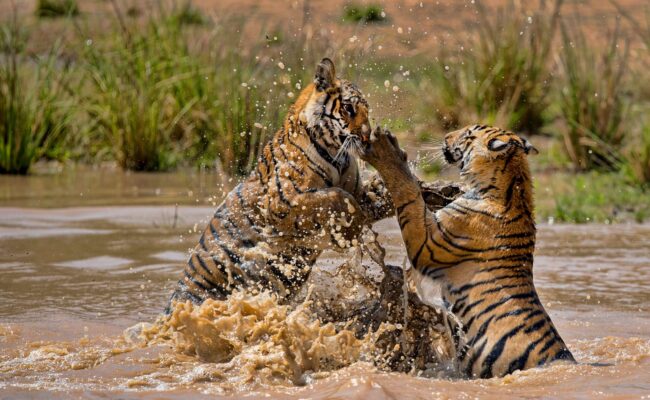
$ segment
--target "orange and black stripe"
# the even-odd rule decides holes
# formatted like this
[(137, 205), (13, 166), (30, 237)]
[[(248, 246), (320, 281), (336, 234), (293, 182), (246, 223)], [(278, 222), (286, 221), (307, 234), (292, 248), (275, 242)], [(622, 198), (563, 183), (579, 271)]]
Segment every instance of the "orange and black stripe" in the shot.
[[(256, 167), (246, 181), (235, 187), (217, 209), (185, 266), (183, 275), (171, 300), (200, 303), (206, 298), (225, 298), (236, 288), (251, 287), (271, 290), (284, 297), (296, 292), (307, 278), (313, 264), (323, 249), (345, 245), (359, 234), (363, 225), (372, 222), (367, 216), (378, 219), (389, 215), (390, 207), (377, 210), (367, 193), (368, 189), (362, 187), (355, 158), (343, 148), (347, 142), (359, 140), (368, 129), (368, 105), (358, 88), (349, 82), (336, 78), (333, 63), (325, 58), (318, 67), (315, 82), (304, 89), (290, 110), (282, 127), (264, 147)], [(344, 218), (347, 223), (334, 227), (331, 221)]]
[[(378, 169), (395, 204), (396, 213), (416, 279), (428, 279), (440, 284), (444, 301), (450, 314), (447, 322), (454, 342), (459, 370), (468, 376), (486, 378), (497, 376), (559, 360), (573, 361), (573, 357), (558, 333), (542, 304), (534, 287), (532, 270), (536, 231), (533, 212), (532, 187), (526, 155), (535, 148), (515, 134), (501, 129), (477, 125), (446, 134), (443, 150), (446, 161), (459, 166), (462, 177), (469, 189), (465, 194), (435, 213), (428, 210), (422, 197), (418, 182), (395, 149), (395, 158), (368, 159)], [(391, 146), (390, 133), (378, 132), (378, 139), (370, 146)]]

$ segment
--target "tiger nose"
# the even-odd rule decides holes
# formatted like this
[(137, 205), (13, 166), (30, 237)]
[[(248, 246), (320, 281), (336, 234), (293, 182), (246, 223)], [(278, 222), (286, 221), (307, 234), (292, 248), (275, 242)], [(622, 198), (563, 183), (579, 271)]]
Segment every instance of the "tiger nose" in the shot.
[(367, 123), (362, 124), (361, 129), (361, 136), (362, 142), (366, 142), (369, 141), (371, 129), (370, 128), (370, 124), (369, 122)]
[(448, 146), (449, 144), (449, 143), (454, 141), (454, 137), (456, 133), (455, 130), (454, 132), (450, 132), (445, 135), (444, 137), (444, 141)]
[(445, 135), (443, 139), (443, 144), (445, 148), (449, 148), (453, 142), (453, 140), (452, 133), (449, 133)]
[(447, 147), (446, 143), (442, 150), (443, 154), (444, 157), (447, 162), (447, 163), (452, 164), (456, 161), (454, 158), (452, 153), (448, 146)]
[(460, 130), (456, 130), (448, 133), (444, 136), (444, 140), (447, 144), (449, 146), (455, 142), (465, 131), (466, 130), (461, 129)]

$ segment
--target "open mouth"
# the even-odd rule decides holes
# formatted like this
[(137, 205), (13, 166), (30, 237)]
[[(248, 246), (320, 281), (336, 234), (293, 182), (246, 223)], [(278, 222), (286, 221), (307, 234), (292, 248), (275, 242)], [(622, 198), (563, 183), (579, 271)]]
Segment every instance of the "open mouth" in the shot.
[(452, 164), (457, 163), (455, 162), (459, 161), (454, 158), (454, 155), (446, 145), (442, 150), (443, 152), (444, 157), (447, 163)]
[(348, 133), (339, 133), (339, 138), (343, 144), (346, 139), (351, 140), (348, 138), (353, 137), (353, 140), (357, 140), (363, 144), (367, 144), (370, 140), (370, 136), (372, 131), (369, 124), (364, 124), (359, 127), (348, 127)]

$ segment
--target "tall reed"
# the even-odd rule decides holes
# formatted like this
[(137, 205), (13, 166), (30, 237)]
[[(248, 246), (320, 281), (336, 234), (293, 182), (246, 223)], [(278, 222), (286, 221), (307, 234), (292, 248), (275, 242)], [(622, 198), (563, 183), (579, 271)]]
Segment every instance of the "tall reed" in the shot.
[[(203, 165), (216, 166), (230, 175), (242, 174), (250, 170), (268, 133), (279, 127), (278, 118), (286, 104), (286, 94), (275, 75), (278, 68), (267, 59), (259, 59), (251, 53), (241, 54), (235, 44), (238, 40), (234, 27), (227, 22), (215, 23), (209, 30), (187, 31), (183, 21), (161, 10), (147, 22), (145, 29), (135, 29), (120, 20), (119, 31), (111, 42), (94, 44), (86, 48), (84, 55), (91, 84), (88, 110), (108, 147), (116, 149), (115, 156), (122, 168), (149, 171), (167, 170), (180, 162), (192, 161)], [(203, 37), (202, 43), (194, 43), (189, 33)]]
[(105, 140), (115, 152), (114, 156), (123, 168), (137, 170), (165, 170), (174, 166), (176, 162), (174, 151), (176, 147), (183, 146), (184, 133), (178, 130), (180, 121), (192, 106), (194, 102), (182, 102), (177, 90), (179, 80), (192, 71), (186, 46), (180, 38), (178, 25), (174, 24), (159, 24), (150, 22), (144, 30), (132, 32), (125, 27), (107, 44), (88, 42), (83, 56), (90, 79), (91, 87), (89, 91), (88, 110), (95, 124), (101, 140)]
[(188, 119), (193, 138), (192, 150), (186, 154), (202, 165), (212, 165), (216, 164), (230, 175), (242, 175), (251, 170), (268, 136), (281, 126), (281, 119), (286, 109), (288, 99), (282, 89), (283, 85), (273, 85), (273, 77), (268, 69), (278, 68), (268, 62), (251, 60), (243, 57), (231, 49), (212, 49), (208, 54), (206, 64), (214, 67), (205, 69), (187, 82), (197, 101)]
[[(449, 129), (477, 121), (496, 124), (504, 127), (537, 133), (545, 122), (551, 76), (550, 65), (548, 60), (558, 21), (562, 0), (556, 0), (550, 9), (542, 1), (534, 11), (527, 11), (512, 1), (495, 13), (488, 11), (480, 2), (476, 4), (477, 22), (469, 26), (472, 30), (468, 40), (445, 44), (431, 65), (424, 84), (419, 88), (425, 95), (424, 108), (434, 115), (443, 128)], [(450, 50), (450, 45), (459, 50), (455, 51)]]
[(633, 16), (616, 2), (612, 0), (612, 2), (627, 22), (632, 31), (642, 42), (644, 47), (637, 51), (637, 58), (630, 68), (631, 74), (635, 77), (630, 91), (634, 98), (635, 108), (633, 106), (632, 117), (640, 126), (630, 126), (630, 138), (627, 151), (625, 154), (627, 167), (635, 181), (650, 188), (650, 119), (647, 115), (650, 111), (650, 6), (646, 6), (644, 15)]
[(628, 164), (633, 176), (637, 182), (647, 187), (650, 187), (650, 122), (647, 117), (646, 117), (641, 128), (638, 130), (638, 135), (634, 137), (628, 154)]
[(612, 31), (605, 46), (596, 49), (590, 45), (581, 29), (571, 28), (563, 22), (562, 27), (562, 47), (560, 55), (561, 77), (560, 105), (561, 115), (565, 125), (562, 131), (562, 138), (565, 150), (575, 169), (582, 171), (596, 168), (612, 170), (618, 168), (621, 157), (620, 153), (625, 135), (624, 123), (628, 112), (628, 105), (625, 99), (623, 80), (628, 64), (628, 47), (626, 41), (621, 48), (619, 25)]
[(70, 130), (69, 124), (72, 116), (72, 106), (69, 91), (71, 77), (68, 67), (60, 62), (56, 45), (44, 58), (28, 59), (24, 51), (28, 33), (19, 24), (16, 9), (13, 14), (9, 21), (3, 22), (0, 26), (0, 173), (23, 174), (27, 173), (33, 163), (42, 157), (61, 155), (65, 151), (61, 148)]

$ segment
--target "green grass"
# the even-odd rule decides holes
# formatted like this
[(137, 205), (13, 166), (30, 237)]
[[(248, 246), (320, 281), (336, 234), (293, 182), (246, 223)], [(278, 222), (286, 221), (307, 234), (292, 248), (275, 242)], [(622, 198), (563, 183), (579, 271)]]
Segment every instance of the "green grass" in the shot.
[(630, 184), (626, 177), (619, 173), (610, 173), (591, 172), (579, 174), (571, 174), (561, 173), (536, 177), (536, 198), (538, 219), (546, 221), (551, 220), (558, 222), (581, 223), (595, 222), (608, 223), (630, 221), (642, 222), (650, 218), (650, 191), (645, 190), (638, 185)]
[(179, 90), (185, 75), (193, 71), (186, 45), (180, 40), (178, 24), (165, 25), (150, 23), (145, 30), (131, 32), (126, 29), (115, 35), (113, 40), (107, 44), (86, 46), (84, 57), (90, 88), (86, 104), (92, 121), (96, 138), (114, 151), (113, 155), (124, 169), (150, 171), (167, 170), (176, 164), (178, 151), (182, 151), (186, 137), (182, 129), (181, 121), (196, 101)]
[(650, 75), (648, 71), (650, 67), (650, 13), (650, 7), (645, 7), (643, 15), (637, 15), (633, 16), (614, 1), (612, 2), (628, 24), (630, 31), (640, 39), (645, 47), (645, 52), (642, 48), (639, 53), (646, 57), (639, 57), (638, 63), (632, 63), (629, 72), (635, 78), (626, 82), (626, 86), (632, 97), (633, 106), (629, 117), (635, 122), (628, 125), (628, 131), (631, 132), (624, 155), (624, 170), (633, 181), (650, 189), (650, 119), (647, 115), (650, 111)]
[(366, 6), (354, 4), (349, 4), (344, 7), (343, 20), (347, 22), (360, 23), (371, 23), (384, 22), (386, 18), (381, 7), (377, 5), (371, 4)]
[(72, 113), (72, 105), (68, 94), (71, 77), (67, 66), (59, 65), (57, 47), (45, 57), (27, 61), (24, 49), (28, 34), (20, 27), (15, 15), (13, 19), (0, 25), (0, 173), (21, 174), (27, 173), (33, 163), (44, 157), (48, 158), (63, 157), (66, 152), (63, 146), (69, 132)]
[(650, 189), (650, 118), (646, 117), (642, 123), (642, 126), (636, 131), (636, 135), (632, 138), (628, 153), (626, 160), (625, 168), (633, 182), (637, 183)]
[(194, 85), (193, 92), (197, 94), (198, 103), (190, 115), (193, 122), (192, 130), (194, 137), (193, 157), (202, 165), (213, 165), (216, 159), (224, 171), (231, 175), (244, 175), (252, 169), (263, 146), (268, 138), (280, 127), (286, 108), (287, 101), (277, 97), (283, 92), (281, 88), (273, 87), (271, 77), (265, 76), (271, 66), (245, 59), (233, 52), (228, 54), (218, 56), (214, 62), (215, 68), (204, 75), (198, 75), (189, 83)]
[[(549, 59), (552, 43), (556, 29), (561, 1), (556, 1), (551, 9), (540, 6), (531, 16), (512, 2), (494, 13), (477, 3), (477, 22), (471, 26), (472, 34), (468, 40), (445, 45), (429, 67), (425, 77), (418, 88), (418, 92), (424, 94), (422, 115), (432, 115), (442, 128), (448, 130), (472, 123), (483, 122), (521, 131), (537, 133), (546, 122), (545, 111), (548, 105), (548, 93), (551, 75)], [(449, 48), (461, 49), (449, 52)]]
[(272, 60), (255, 60), (256, 51), (244, 57), (229, 41), (218, 40), (230, 32), (232, 41), (232, 25), (221, 25), (212, 31), (208, 40), (200, 46), (192, 47), (190, 33), (183, 29), (184, 24), (172, 15), (171, 17), (152, 18), (145, 29), (132, 29), (126, 27), (109, 42), (87, 47), (84, 54), (89, 83), (87, 104), (96, 141), (104, 143), (100, 148), (110, 149), (115, 153), (110, 155), (125, 169), (144, 171), (163, 171), (173, 168), (180, 163), (214, 166), (230, 175), (243, 175), (251, 169), (267, 136), (280, 126), (288, 98), (285, 93), (290, 90), (290, 81), (278, 82), (275, 74), (278, 68)]
[(252, 169), (267, 138), (280, 128), (288, 105), (313, 78), (314, 68), (324, 54), (333, 55), (340, 67), (339, 74), (345, 75), (355, 63), (354, 56), (330, 41), (314, 37), (311, 46), (304, 46), (306, 38), (271, 44), (261, 34), (259, 41), (244, 52), (239, 49), (241, 20), (233, 18), (189, 29), (178, 17), (177, 9), (167, 10), (162, 8), (143, 27), (142, 22), (122, 19), (118, 10), (114, 31), (95, 38), (85, 46), (80, 58), (84, 64), (87, 78), (82, 102), (86, 107), (90, 122), (84, 129), (85, 144), (91, 148), (89, 158), (114, 159), (125, 169), (144, 171), (165, 171), (181, 164), (191, 164), (216, 168), (234, 176), (246, 174)]
[(559, 108), (564, 125), (561, 133), (566, 152), (576, 170), (581, 171), (596, 169), (614, 170), (618, 168), (621, 158), (620, 152), (625, 138), (625, 121), (628, 115), (628, 107), (625, 100), (625, 87), (623, 80), (627, 69), (628, 59), (628, 48), (626, 42), (621, 46), (618, 26), (610, 34), (606, 45), (597, 49), (589, 45), (582, 31), (563, 23), (562, 28), (561, 72)]
[(49, 18), (58, 17), (75, 16), (79, 14), (79, 7), (76, 0), (38, 0), (35, 13), (39, 17), (45, 17)]

